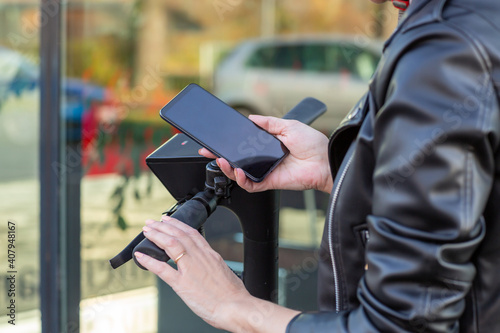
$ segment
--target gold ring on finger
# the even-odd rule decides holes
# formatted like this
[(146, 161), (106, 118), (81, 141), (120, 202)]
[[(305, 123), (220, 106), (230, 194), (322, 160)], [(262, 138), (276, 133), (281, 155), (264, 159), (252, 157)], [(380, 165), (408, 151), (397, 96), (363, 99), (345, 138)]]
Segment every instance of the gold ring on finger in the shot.
[(175, 264), (177, 264), (177, 263), (186, 253), (187, 252), (182, 252), (181, 254), (174, 259)]

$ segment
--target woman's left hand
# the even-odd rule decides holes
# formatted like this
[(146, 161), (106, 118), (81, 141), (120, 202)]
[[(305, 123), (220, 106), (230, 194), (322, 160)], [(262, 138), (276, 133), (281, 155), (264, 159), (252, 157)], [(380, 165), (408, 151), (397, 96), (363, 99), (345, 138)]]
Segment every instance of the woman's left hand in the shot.
[(227, 328), (228, 320), (228, 308), (229, 304), (237, 304), (241, 301), (251, 298), (240, 279), (232, 272), (218, 253), (213, 250), (197, 230), (171, 217), (163, 216), (161, 221), (148, 220), (143, 230), (146, 237), (165, 251), (169, 257), (177, 261), (177, 270), (168, 264), (141, 253), (136, 252), (136, 259), (147, 269), (157, 275), (171, 287), (190, 308), (194, 312), (209, 324), (218, 328)]

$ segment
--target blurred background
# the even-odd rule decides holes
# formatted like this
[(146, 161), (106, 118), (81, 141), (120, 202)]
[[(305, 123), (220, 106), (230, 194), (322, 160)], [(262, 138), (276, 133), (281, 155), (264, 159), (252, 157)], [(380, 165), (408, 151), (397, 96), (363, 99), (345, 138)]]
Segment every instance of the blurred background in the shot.
[[(147, 168), (144, 158), (176, 132), (158, 117), (159, 110), (188, 83), (198, 83), (244, 114), (283, 115), (304, 97), (313, 96), (326, 103), (329, 111), (312, 125), (329, 135), (365, 90), (380, 58), (383, 42), (396, 26), (397, 12), (389, 5), (375, 5), (367, 0), (71, 0), (62, 2), (58, 12), (50, 3), (31, 0), (0, 0), (0, 235), (7, 235), (7, 221), (16, 222), (17, 314), (16, 328), (7, 324), (7, 318), (0, 312), (0, 332), (40, 332), (40, 216), (40, 194), (39, 160), (49, 142), (40, 142), (40, 51), (43, 46), (39, 33), (49, 18), (61, 17), (61, 41), (54, 51), (61, 55), (60, 110), (49, 110), (60, 115), (62, 139), (57, 143), (64, 159), (52, 162), (53, 171), (62, 177), (65, 188), (60, 199), (62, 214), (60, 225), (64, 228), (76, 225), (76, 246), (80, 248), (80, 261), (72, 264), (79, 279), (78, 304), (68, 312), (77, 312), (78, 319), (64, 329), (68, 332), (211, 332), (155, 277), (130, 263), (113, 272), (107, 261), (116, 254), (140, 231), (145, 219), (156, 218), (176, 202)], [(280, 303), (303, 310), (314, 310), (316, 299), (316, 251), (320, 241), (328, 196), (320, 193), (287, 192), (282, 194), (280, 217)], [(242, 257), (240, 232), (237, 224), (221, 224), (206, 227), (208, 240), (237, 270)], [(7, 250), (0, 249), (0, 290), (7, 290)], [(5, 291), (0, 296), (0, 308), (5, 309), (9, 300)], [(62, 275), (62, 285), (70, 278)]]

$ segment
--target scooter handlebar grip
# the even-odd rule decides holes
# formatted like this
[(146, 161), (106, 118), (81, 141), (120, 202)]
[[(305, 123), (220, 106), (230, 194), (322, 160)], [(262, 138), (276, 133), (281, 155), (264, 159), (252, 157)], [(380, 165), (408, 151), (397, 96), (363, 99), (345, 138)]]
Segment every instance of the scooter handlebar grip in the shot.
[(299, 121), (305, 124), (309, 125), (320, 116), (325, 113), (327, 109), (326, 105), (322, 102), (316, 99), (311, 97), (307, 97), (300, 102), (285, 115), (281, 119), (294, 119)]
[[(180, 207), (178, 209), (171, 217), (174, 218), (189, 225), (195, 229), (199, 229), (201, 227), (208, 217), (208, 213), (204, 204), (197, 200), (189, 200)], [(135, 252), (140, 252), (160, 261), (167, 262), (170, 258), (165, 251), (146, 238), (139, 243), (133, 250), (133, 259), (137, 266), (144, 270), (148, 270), (138, 262), (135, 256)]]

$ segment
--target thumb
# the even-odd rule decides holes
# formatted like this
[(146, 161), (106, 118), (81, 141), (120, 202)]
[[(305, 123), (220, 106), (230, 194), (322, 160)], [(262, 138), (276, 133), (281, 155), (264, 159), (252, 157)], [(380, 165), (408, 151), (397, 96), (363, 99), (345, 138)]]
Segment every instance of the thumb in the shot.
[(287, 121), (279, 118), (269, 116), (251, 115), (250, 114), (249, 119), (272, 135), (281, 135), (287, 126)]

